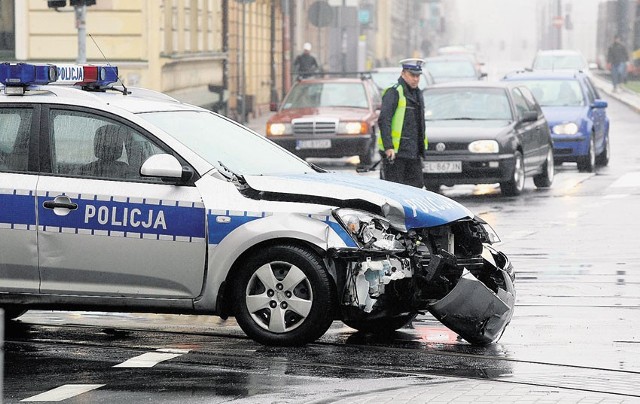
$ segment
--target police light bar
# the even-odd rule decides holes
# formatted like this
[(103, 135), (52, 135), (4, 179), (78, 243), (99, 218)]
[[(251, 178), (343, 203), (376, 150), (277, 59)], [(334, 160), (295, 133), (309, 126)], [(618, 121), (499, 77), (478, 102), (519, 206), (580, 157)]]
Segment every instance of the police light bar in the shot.
[(57, 65), (57, 72), (58, 78), (54, 84), (65, 84), (78, 85), (92, 89), (96, 89), (118, 81), (118, 68), (111, 66), (83, 65)]
[(47, 64), (48, 65), (36, 65), (24, 63), (13, 63), (5, 62), (0, 64), (0, 83), (4, 84), (7, 87), (18, 86), (22, 87), (30, 85), (40, 85), (47, 84), (56, 80), (57, 78), (57, 73), (56, 66)]

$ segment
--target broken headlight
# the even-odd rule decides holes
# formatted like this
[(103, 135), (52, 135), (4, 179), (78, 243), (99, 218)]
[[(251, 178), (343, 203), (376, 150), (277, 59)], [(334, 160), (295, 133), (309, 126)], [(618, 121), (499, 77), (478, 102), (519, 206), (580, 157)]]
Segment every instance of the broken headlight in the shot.
[(389, 221), (380, 216), (375, 215), (365, 211), (350, 209), (336, 209), (333, 214), (349, 234), (358, 244), (365, 248), (370, 248), (384, 250), (396, 250), (404, 248), (396, 240), (395, 235), (390, 232), (390, 226)]

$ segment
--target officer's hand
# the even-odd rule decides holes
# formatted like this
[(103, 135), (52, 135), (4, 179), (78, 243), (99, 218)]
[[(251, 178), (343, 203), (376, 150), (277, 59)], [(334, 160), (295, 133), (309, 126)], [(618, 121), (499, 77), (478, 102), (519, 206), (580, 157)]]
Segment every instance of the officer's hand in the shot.
[(385, 149), (385, 154), (388, 160), (394, 160), (395, 158), (395, 153), (394, 149), (387, 149), (386, 151)]

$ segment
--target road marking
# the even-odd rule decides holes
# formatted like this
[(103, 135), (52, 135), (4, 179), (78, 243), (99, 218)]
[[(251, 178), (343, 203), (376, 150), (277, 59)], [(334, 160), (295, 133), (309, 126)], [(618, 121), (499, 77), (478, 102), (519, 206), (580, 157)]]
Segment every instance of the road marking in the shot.
[(640, 186), (640, 172), (634, 172), (628, 173), (622, 176), (611, 185), (611, 187), (636, 187)]
[(67, 384), (37, 395), (21, 400), (22, 402), (57, 401), (61, 401), (104, 386), (106, 384)]
[(182, 355), (189, 352), (189, 350), (181, 349), (158, 349), (157, 352), (152, 352), (143, 354), (129, 359), (119, 364), (113, 366), (113, 367), (136, 368), (147, 368), (152, 367), (159, 363)]

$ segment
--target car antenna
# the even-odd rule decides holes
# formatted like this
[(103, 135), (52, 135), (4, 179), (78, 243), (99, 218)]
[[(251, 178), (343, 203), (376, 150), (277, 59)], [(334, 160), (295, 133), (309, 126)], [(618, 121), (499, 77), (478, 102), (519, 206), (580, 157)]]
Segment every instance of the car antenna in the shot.
[[(110, 63), (93, 37), (89, 32), (88, 34), (89, 36), (94, 43), (106, 62), (109, 67), (113, 67)], [(131, 94), (130, 93), (119, 76), (118, 75), (118, 80), (121, 84), (123, 88), (123, 92), (122, 90), (123, 95)]]

